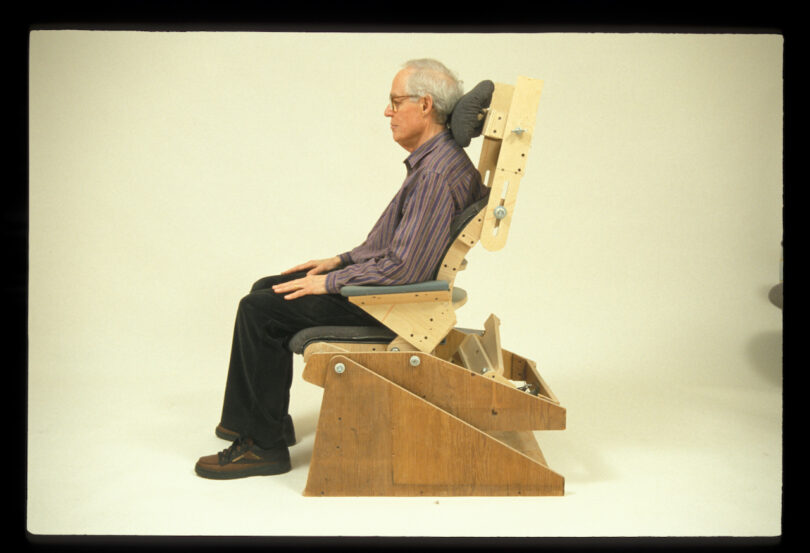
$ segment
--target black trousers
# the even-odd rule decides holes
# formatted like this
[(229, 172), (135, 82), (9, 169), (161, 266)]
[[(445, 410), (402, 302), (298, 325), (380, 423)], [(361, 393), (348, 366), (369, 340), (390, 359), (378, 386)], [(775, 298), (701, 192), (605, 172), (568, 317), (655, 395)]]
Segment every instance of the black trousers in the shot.
[(222, 426), (254, 440), (259, 446), (269, 448), (282, 443), (282, 419), (288, 413), (293, 372), (293, 354), (288, 347), (290, 338), (297, 332), (308, 327), (328, 325), (363, 326), (380, 326), (379, 322), (339, 294), (310, 295), (288, 300), (273, 291), (271, 285), (305, 276), (305, 272), (265, 277), (254, 284), (250, 293), (241, 299), (238, 306), (221, 419)]

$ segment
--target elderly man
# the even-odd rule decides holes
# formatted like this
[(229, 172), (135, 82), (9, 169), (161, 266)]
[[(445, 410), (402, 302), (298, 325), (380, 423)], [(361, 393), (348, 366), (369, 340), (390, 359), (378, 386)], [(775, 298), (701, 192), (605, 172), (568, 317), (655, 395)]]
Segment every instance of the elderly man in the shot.
[(221, 421), (215, 430), (218, 437), (234, 441), (230, 447), (217, 454), (200, 458), (195, 467), (198, 476), (220, 479), (285, 473), (291, 469), (288, 446), (295, 444), (294, 428), (288, 411), (294, 362), (287, 346), (292, 335), (305, 328), (324, 325), (380, 325), (370, 316), (338, 293), (343, 285), (388, 285), (412, 283), (431, 279), (450, 239), (449, 230), (452, 217), (488, 193), (476, 168), (448, 130), (448, 117), (462, 93), (461, 83), (444, 65), (434, 60), (411, 60), (395, 75), (384, 115), (389, 118), (393, 139), (411, 154), (405, 159), (406, 179), (361, 246), (329, 259), (310, 260), (278, 275), (260, 279), (238, 305)]

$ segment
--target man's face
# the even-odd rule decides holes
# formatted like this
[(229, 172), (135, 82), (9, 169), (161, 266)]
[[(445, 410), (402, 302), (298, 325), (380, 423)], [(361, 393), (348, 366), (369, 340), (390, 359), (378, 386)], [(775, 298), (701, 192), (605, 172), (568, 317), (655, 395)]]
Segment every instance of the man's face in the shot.
[[(392, 101), (386, 107), (384, 115), (392, 120), (390, 124), (394, 140), (410, 153), (419, 146), (430, 121), (430, 114), (423, 110), (423, 99), (415, 102), (416, 98), (406, 97), (405, 82), (412, 69), (405, 69), (398, 72), (393, 81), (390, 94)], [(392, 103), (396, 105), (396, 112), (392, 107)]]

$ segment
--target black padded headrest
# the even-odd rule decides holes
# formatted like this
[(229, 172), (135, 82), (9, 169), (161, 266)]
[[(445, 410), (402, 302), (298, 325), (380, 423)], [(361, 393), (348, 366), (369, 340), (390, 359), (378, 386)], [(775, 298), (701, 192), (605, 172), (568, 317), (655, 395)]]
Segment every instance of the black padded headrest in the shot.
[(482, 132), (484, 120), (484, 110), (489, 107), (494, 89), (494, 83), (488, 79), (481, 82), (468, 92), (457, 102), (450, 116), (450, 128), (456, 142), (462, 147), (467, 147), (473, 137), (479, 136)]

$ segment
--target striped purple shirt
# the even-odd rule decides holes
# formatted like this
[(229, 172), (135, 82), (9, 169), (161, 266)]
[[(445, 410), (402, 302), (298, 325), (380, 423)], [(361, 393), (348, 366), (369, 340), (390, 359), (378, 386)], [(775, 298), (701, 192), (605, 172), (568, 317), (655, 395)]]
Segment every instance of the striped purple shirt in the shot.
[(326, 275), (326, 292), (337, 294), (344, 285), (390, 285), (414, 283), (432, 279), (450, 240), (450, 222), (462, 209), (488, 194), (488, 188), (483, 185), (478, 171), (462, 148), (454, 140), (447, 129), (423, 144), (409, 155), (405, 161), (407, 176), (401, 187), (361, 245), (340, 255), (344, 266)]

